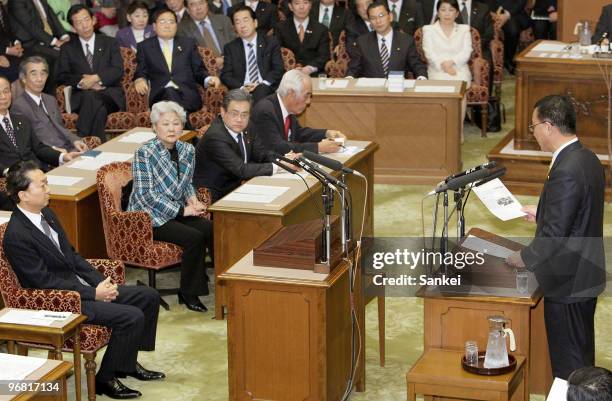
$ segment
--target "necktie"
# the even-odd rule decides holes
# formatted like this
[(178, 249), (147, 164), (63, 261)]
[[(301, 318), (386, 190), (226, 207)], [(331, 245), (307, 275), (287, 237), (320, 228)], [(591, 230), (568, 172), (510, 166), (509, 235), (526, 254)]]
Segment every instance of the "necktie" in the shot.
[(467, 9), (466, 1), (465, 0), (462, 2), (462, 6), (461, 11), (460, 11), (463, 24), (465, 24), (469, 25), (469, 15)]
[(392, 5), (391, 10), (391, 12), (393, 16), (393, 22), (397, 22), (398, 20), (397, 7), (395, 3), (395, 1)]
[(172, 50), (171, 50), (169, 42), (163, 42), (162, 51), (163, 55), (168, 66), (169, 71), (173, 70), (172, 69)]
[(243, 134), (241, 133), (239, 133), (237, 137), (238, 137), (238, 147), (239, 145), (241, 155), (244, 162), (247, 163), (247, 159), (244, 145), (243, 138)]
[(300, 24), (298, 28), (298, 35), (300, 43), (302, 43), (304, 40), (305, 35), (304, 28), (303, 24)]
[(200, 24), (202, 28), (202, 35), (209, 48), (213, 51), (215, 58), (221, 54), (221, 50), (218, 42), (216, 38), (211, 30), (211, 24), (206, 20), (202, 20)]
[(284, 135), (286, 140), (290, 139), (289, 138), (289, 134), (290, 124), (291, 123), (290, 119), (290, 115), (287, 115), (284, 122)]
[(85, 53), (87, 61), (91, 69), (93, 70), (93, 55), (90, 50), (89, 43), (86, 43), (86, 53)]
[(255, 52), (252, 43), (248, 43), (249, 50), (248, 63), (248, 73), (249, 83), (256, 83), (259, 81), (258, 76), (259, 78), (258, 67)]
[(39, 1), (33, 0), (34, 3), (41, 19), (41, 21), (43, 24), (43, 28), (46, 33), (53, 36), (53, 32), (47, 20), (45, 11), (44, 11), (42, 3)]
[(326, 7), (325, 8), (324, 14), (322, 20), (322, 24), (329, 28), (330, 24), (330, 20), (329, 9), (330, 8)]
[(3, 121), (5, 128), (6, 133), (10, 140), (13, 145), (14, 145), (16, 149), (17, 147), (16, 137), (10, 121), (6, 115), (3, 119)]
[(52, 235), (50, 226), (43, 215), (41, 215), (41, 226), (45, 235), (46, 235), (56, 248), (61, 252), (62, 252), (59, 244)]
[(381, 43), (380, 54), (383, 68), (384, 74), (386, 77), (388, 75), (389, 67), (389, 52), (387, 47), (385, 43), (385, 38), (381, 38)]

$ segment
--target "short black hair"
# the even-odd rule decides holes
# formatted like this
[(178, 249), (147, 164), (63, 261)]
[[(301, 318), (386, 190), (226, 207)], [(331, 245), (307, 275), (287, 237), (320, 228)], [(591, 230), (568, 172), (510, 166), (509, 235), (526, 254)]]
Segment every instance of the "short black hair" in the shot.
[(578, 369), (571, 373), (568, 379), (567, 401), (612, 401), (612, 372), (605, 368), (589, 366)]
[(172, 14), (173, 18), (174, 18), (175, 22), (178, 22), (176, 15), (173, 11), (168, 8), (161, 8), (154, 13), (152, 18), (152, 22), (157, 23), (157, 21), (162, 14), (168, 13)]
[(369, 15), (370, 10), (381, 6), (385, 9), (387, 13), (390, 13), (390, 9), (388, 4), (387, 1), (382, 1), (378, 0), (380, 1), (376, 1), (368, 5), (367, 10), (368, 17)]
[(90, 17), (94, 17), (92, 12), (86, 5), (82, 4), (76, 4), (72, 6), (69, 8), (66, 19), (72, 26), (73, 24), (72, 17), (76, 14), (82, 10), (86, 10), (88, 13)]
[(563, 135), (572, 135), (576, 133), (576, 111), (569, 97), (561, 95), (549, 95), (537, 101), (534, 108), (537, 110), (537, 115), (540, 121), (547, 121), (558, 128)]
[(31, 160), (26, 160), (24, 161), (18, 161), (9, 168), (7, 175), (7, 194), (15, 204), (19, 204), (20, 200), (18, 195), (20, 191), (24, 191), (28, 189), (29, 185), (31, 184), (31, 180), (28, 174), (31, 171), (40, 169), (39, 165), (35, 162)]
[(143, 9), (147, 11), (147, 13), (149, 12), (149, 8), (145, 2), (140, 0), (136, 0), (129, 4), (126, 10), (126, 15), (130, 15), (139, 9)]
[(252, 97), (249, 92), (245, 90), (240, 88), (236, 88), (229, 91), (225, 94), (223, 99), (222, 106), (226, 112), (231, 101), (239, 101), (249, 102), (249, 104), (252, 104)]
[(236, 13), (242, 11), (247, 11), (253, 20), (257, 20), (257, 17), (255, 11), (250, 7), (243, 4), (236, 7), (235, 8), (232, 12), (230, 18), (232, 22), (232, 24), (234, 24), (234, 20), (233, 18)]
[(439, 0), (436, 6), (436, 9), (438, 12), (442, 4), (446, 3), (453, 7), (454, 8), (459, 12), (460, 10), (460, 8), (457, 0)]
[(0, 80), (5, 80), (9, 85), (10, 87), (11, 82), (5, 75), (1, 74), (0, 75)]

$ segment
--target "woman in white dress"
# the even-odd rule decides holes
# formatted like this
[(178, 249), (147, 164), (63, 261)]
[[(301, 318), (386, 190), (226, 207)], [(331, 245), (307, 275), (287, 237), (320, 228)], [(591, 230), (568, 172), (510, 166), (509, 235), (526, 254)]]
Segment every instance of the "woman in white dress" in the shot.
[[(433, 24), (424, 26), (422, 42), (423, 49), (428, 65), (428, 75), (431, 80), (464, 80), (469, 88), (472, 78), (468, 63), (472, 53), (472, 39), (469, 25), (459, 24), (455, 22), (460, 12), (457, 0), (439, 0), (437, 4), (437, 21)], [(465, 97), (462, 104), (463, 117), (465, 117), (466, 106)], [(461, 137), (463, 143), (463, 129)]]

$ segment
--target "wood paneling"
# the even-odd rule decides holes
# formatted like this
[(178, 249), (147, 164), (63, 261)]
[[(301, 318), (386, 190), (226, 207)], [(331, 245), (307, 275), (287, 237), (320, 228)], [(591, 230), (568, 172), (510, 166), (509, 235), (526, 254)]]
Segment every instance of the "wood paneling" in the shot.
[[(557, 30), (557, 36), (559, 40), (566, 42), (577, 42), (577, 37), (573, 33), (575, 24), (582, 20), (587, 20), (596, 24), (599, 18), (603, 6), (610, 4), (610, 0), (590, 0), (586, 1), (568, 0), (558, 0), (558, 6), (559, 14)], [(595, 28), (594, 24), (593, 33)]]

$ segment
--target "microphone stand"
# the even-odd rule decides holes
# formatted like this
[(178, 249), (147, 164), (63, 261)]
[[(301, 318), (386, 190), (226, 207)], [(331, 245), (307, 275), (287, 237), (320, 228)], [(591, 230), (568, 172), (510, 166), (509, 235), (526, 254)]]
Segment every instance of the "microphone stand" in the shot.
[(457, 236), (458, 240), (465, 236), (465, 227), (464, 204), (463, 200), (464, 192), (464, 187), (457, 189), (454, 193), (454, 200), (456, 204), (457, 220)]
[(449, 205), (448, 192), (444, 191), (443, 203), (444, 211), (444, 220), (441, 238), (440, 252), (442, 256), (442, 260), (440, 270), (442, 274), (446, 274), (446, 269), (447, 267), (445, 263), (445, 255), (448, 248), (448, 207)]
[(323, 260), (321, 260), (321, 264), (324, 264), (331, 268), (331, 214), (333, 207), (333, 197), (334, 199), (333, 191), (330, 186), (331, 184), (323, 185), (322, 196), (323, 207), (325, 212), (323, 232), (322, 241)]
[[(350, 202), (347, 202), (346, 194), (347, 190), (342, 188), (340, 193), (342, 206), (341, 210), (342, 242), (342, 252), (347, 253), (350, 247), (350, 242), (352, 239), (352, 206)], [(346, 184), (346, 174), (342, 171), (341, 178), (341, 182)]]

